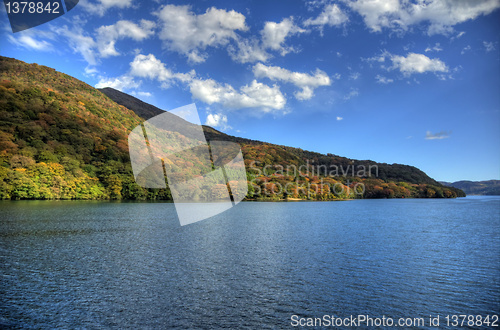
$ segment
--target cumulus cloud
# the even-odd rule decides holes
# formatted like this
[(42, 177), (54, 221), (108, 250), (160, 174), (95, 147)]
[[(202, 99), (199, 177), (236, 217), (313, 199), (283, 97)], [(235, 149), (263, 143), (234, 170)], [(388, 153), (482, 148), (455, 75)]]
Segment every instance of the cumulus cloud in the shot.
[[(137, 78), (143, 78), (160, 81), (162, 88), (168, 88), (172, 82), (178, 82), (188, 83), (193, 80), (196, 74), (194, 70), (188, 73), (179, 73), (173, 72), (163, 63), (152, 54), (146, 55), (138, 54), (130, 64), (130, 69), (128, 73), (116, 78), (104, 78), (102, 77), (96, 86), (97, 88), (110, 87), (123, 91), (124, 90), (137, 89), (140, 85), (142, 81), (136, 81)], [(152, 96), (148, 93), (137, 92), (137, 95), (146, 97)]]
[[(439, 73), (444, 73), (449, 72), (449, 69), (444, 62), (437, 58), (432, 59), (422, 54), (413, 53), (409, 53), (405, 56), (396, 55), (392, 54), (387, 51), (383, 51), (381, 54), (364, 60), (370, 62), (377, 62), (381, 63), (381, 67), (390, 70), (397, 69), (406, 76), (409, 76), (413, 74), (420, 74), (428, 72)], [(392, 66), (388, 67), (384, 64), (388, 58), (392, 62)], [(382, 76), (376, 76), (380, 83), (386, 83)]]
[(343, 119), (343, 117), (341, 117), (337, 116), (336, 119), (338, 121), (342, 121)]
[(152, 54), (147, 55), (139, 54), (134, 59), (130, 64), (130, 74), (135, 77), (146, 78), (154, 80), (158, 80), (160, 82), (168, 84), (170, 80), (176, 79), (182, 82), (188, 82), (192, 80), (196, 74), (194, 70), (188, 73), (175, 73), (168, 69), (164, 63), (163, 63)]
[(448, 68), (445, 63), (438, 59), (431, 59), (423, 54), (409, 53), (406, 57), (402, 56), (394, 55), (391, 58), (393, 64), (393, 68), (399, 69), (404, 75), (410, 75), (415, 73), (436, 72), (448, 72)]
[(190, 84), (190, 90), (193, 97), (208, 104), (221, 104), (224, 108), (231, 109), (258, 108), (266, 112), (270, 112), (283, 109), (286, 104), (286, 100), (277, 85), (271, 87), (253, 80), (250, 84), (241, 87), (239, 91), (235, 90), (230, 84), (221, 84), (211, 79), (201, 80), (203, 79), (195, 79)]
[(280, 23), (272, 22), (266, 22), (264, 27), (261, 32), (262, 36), (262, 45), (264, 49), (270, 49), (275, 50), (280, 52), (282, 56), (286, 55), (288, 53), (293, 50), (293, 48), (284, 46), (285, 39), (290, 36), (306, 32), (306, 30), (302, 29), (295, 25), (292, 18), (284, 18)]
[(434, 134), (427, 130), (425, 138), (427, 140), (438, 140), (445, 139), (450, 137), (451, 132), (443, 131), (439, 132)]
[(261, 37), (261, 41), (254, 37), (249, 39), (241, 38), (236, 38), (236, 46), (231, 45), (228, 49), (231, 57), (236, 61), (242, 63), (248, 63), (260, 61), (265, 62), (273, 56), (267, 52), (270, 50), (279, 52), (282, 57), (291, 52), (296, 52), (297, 50), (291, 46), (286, 46), (286, 39), (292, 36), (307, 32), (307, 31), (297, 26), (293, 21), (293, 17), (283, 19), (280, 23), (274, 22), (266, 22), (260, 33)]
[(228, 129), (229, 128), (228, 123), (228, 119), (226, 115), (220, 114), (209, 114), (206, 120), (205, 125), (210, 126), (216, 128), (220, 128), (224, 130)]
[(108, 87), (112, 87), (119, 90), (139, 88), (141, 82), (134, 79), (139, 78), (156, 80), (162, 83), (162, 87), (167, 88), (173, 82), (179, 82), (185, 84), (190, 90), (192, 97), (210, 105), (213, 104), (219, 104), (226, 109), (232, 109), (255, 108), (265, 112), (269, 112), (277, 110), (282, 110), (286, 104), (286, 100), (284, 96), (277, 85), (269, 86), (254, 80), (249, 84), (244, 86), (237, 90), (228, 84), (223, 84), (211, 79), (203, 79), (197, 78), (194, 70), (188, 73), (178, 73), (171, 70), (160, 60), (152, 54), (146, 55), (138, 54), (130, 64), (130, 69), (128, 73), (118, 78), (102, 78), (96, 86), (97, 88)]
[(267, 66), (261, 63), (257, 63), (253, 68), (254, 75), (258, 78), (265, 77), (275, 81), (280, 81), (290, 83), (302, 89), (301, 91), (295, 93), (295, 97), (299, 100), (306, 100), (311, 99), (314, 95), (314, 89), (315, 89), (321, 86), (327, 86), (331, 85), (331, 79), (326, 73), (318, 69), (312, 74), (293, 72), (277, 66)]
[(164, 5), (157, 14), (161, 24), (161, 31), (159, 35), (160, 39), (163, 40), (167, 48), (184, 55), (193, 63), (200, 63), (206, 60), (207, 54), (204, 52), (207, 47), (217, 47), (226, 45), (232, 40), (237, 39), (236, 31), (246, 31), (248, 28), (245, 23), (245, 16), (233, 10), (227, 11), (222, 9), (210, 8), (203, 14), (197, 15), (191, 11), (190, 6)]
[(339, 8), (337, 4), (329, 4), (324, 7), (322, 12), (315, 18), (310, 18), (304, 21), (303, 25), (307, 27), (308, 26), (315, 26), (321, 29), (325, 26), (338, 26), (343, 24), (348, 21), (347, 15)]
[(242, 63), (249, 63), (261, 61), (262, 62), (266, 62), (271, 56), (262, 46), (259, 40), (255, 38), (249, 39), (239, 39), (236, 43), (236, 47), (232, 46), (228, 47), (229, 54), (233, 60)]
[(348, 6), (362, 16), (367, 27), (375, 32), (379, 32), (385, 28), (393, 29), (401, 31), (406, 31), (410, 26), (420, 24), (426, 24), (428, 34), (447, 34), (453, 31), (453, 26), (476, 18), (482, 15), (488, 15), (500, 7), (500, 0), (476, 0), (472, 1), (462, 0), (429, 0), (425, 1), (419, 0), (414, 2), (395, 0), (346, 0)]
[(121, 20), (114, 24), (97, 28), (97, 46), (101, 56), (104, 57), (116, 56), (120, 55), (114, 46), (118, 40), (129, 38), (137, 41), (141, 41), (148, 38), (154, 34), (155, 23), (147, 20), (141, 20), (140, 25), (126, 20)]
[(348, 4), (351, 8), (362, 16), (366, 25), (374, 32), (380, 32), (383, 27), (391, 27), (399, 21), (397, 18), (401, 10), (399, 0), (359, 0), (355, 1), (349, 1)]

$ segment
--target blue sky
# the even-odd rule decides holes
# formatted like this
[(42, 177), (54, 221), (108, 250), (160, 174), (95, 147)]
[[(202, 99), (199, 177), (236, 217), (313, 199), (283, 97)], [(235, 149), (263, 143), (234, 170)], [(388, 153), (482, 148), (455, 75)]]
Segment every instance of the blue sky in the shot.
[(203, 122), (229, 134), (325, 153), (331, 153), (356, 159), (371, 159), (379, 162), (415, 165), (439, 181), (500, 179), (500, 1), (401, 0), (275, 1), (200, 1), (189, 4), (184, 1), (81, 0), (75, 8), (62, 17), (32, 29), (13, 34), (8, 23), (6, 12), (2, 7), (0, 54), (52, 67), (98, 87), (114, 87), (167, 110), (195, 102)]

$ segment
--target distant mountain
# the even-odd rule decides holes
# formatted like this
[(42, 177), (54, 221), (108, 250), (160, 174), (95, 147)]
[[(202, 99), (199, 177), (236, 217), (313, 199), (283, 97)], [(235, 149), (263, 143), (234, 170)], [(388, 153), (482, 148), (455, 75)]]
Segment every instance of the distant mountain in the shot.
[(459, 181), (451, 183), (447, 182), (439, 182), (446, 186), (452, 187), (463, 190), (467, 195), (500, 195), (500, 180), (490, 180), (486, 181)]
[[(128, 134), (138, 125), (148, 119), (166, 112), (134, 97), (110, 88), (99, 90), (56, 70), (35, 64), (29, 64), (10, 58), (0, 57), (0, 199), (135, 199), (140, 200), (171, 199), (169, 189), (146, 189), (137, 185), (132, 172), (128, 150)], [(292, 198), (322, 200), (356, 198), (456, 197), (465, 195), (460, 189), (443, 186), (415, 167), (397, 164), (390, 165), (366, 160), (360, 161), (331, 154), (324, 154), (232, 136), (203, 125), (207, 141), (222, 140), (240, 143), (247, 168), (248, 190), (247, 199), (275, 199)], [(169, 113), (171, 126), (181, 125), (186, 138), (199, 127)], [(193, 156), (168, 165), (174, 168), (192, 168), (196, 172), (200, 160)], [(271, 196), (264, 193), (279, 185), (291, 187), (288, 192), (282, 191)], [(325, 185), (341, 187), (341, 194), (316, 189)], [(358, 183), (362, 183), (366, 189), (354, 193)], [(361, 167), (369, 168), (374, 167), (374, 171), (358, 171)], [(287, 172), (289, 168), (300, 169), (301, 173)]]

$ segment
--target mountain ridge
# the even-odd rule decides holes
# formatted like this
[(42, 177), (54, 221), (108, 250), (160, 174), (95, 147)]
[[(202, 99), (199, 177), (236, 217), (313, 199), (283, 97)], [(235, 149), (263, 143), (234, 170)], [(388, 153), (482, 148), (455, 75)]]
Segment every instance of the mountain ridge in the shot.
[[(318, 152), (305, 150), (289, 146), (281, 145), (240, 137), (233, 136), (219, 131), (209, 126), (202, 125), (207, 141), (215, 140), (219, 140), (260, 145), (267, 145), (280, 148), (290, 151), (295, 154), (299, 154), (305, 159), (309, 159), (321, 157), (330, 158), (335, 158), (337, 161), (328, 163), (324, 161), (320, 162), (319, 166), (327, 164), (327, 166), (334, 165), (341, 166), (345, 168), (353, 162), (366, 167), (376, 165), (383, 168), (382, 175), (384, 179), (397, 179), (392, 173), (391, 168), (397, 168), (401, 171), (406, 170), (414, 173), (414, 181), (408, 177), (402, 177), (403, 181), (408, 181), (414, 183), (418, 183), (423, 182), (429, 184), (438, 184), (437, 181), (429, 177), (422, 171), (414, 166), (394, 163), (392, 164), (376, 162), (372, 160), (358, 160), (331, 154), (322, 154)], [(157, 115), (167, 112), (140, 100), (135, 97), (109, 87), (99, 90), (119, 104), (125, 106), (140, 116), (146, 114), (143, 118), (147, 120)], [(149, 110), (154, 108), (154, 112)]]
[(479, 195), (494, 196), (500, 195), (500, 180), (490, 180), (478, 181), (460, 180), (462, 181), (451, 182), (453, 183), (441, 181), (440, 183), (446, 186), (452, 187), (463, 190), (467, 195)]
[[(0, 56), (0, 199), (106, 199), (171, 200), (170, 189), (146, 189), (137, 185), (132, 172), (128, 150), (128, 134), (148, 117), (152, 117), (165, 111), (118, 91), (106, 88), (104, 93), (83, 82), (50, 68)], [(233, 141), (240, 144), (247, 167), (248, 189), (247, 199), (281, 199), (292, 198), (322, 200), (354, 198), (455, 197), (465, 195), (460, 190), (443, 186), (415, 167), (405, 165), (377, 163), (370, 161), (359, 161), (330, 154), (326, 155), (295, 148), (231, 136), (207, 126), (202, 126), (208, 141), (217, 140)], [(357, 176), (354, 172), (354, 165), (377, 166), (377, 176), (372, 177), (371, 173)], [(308, 171), (315, 168), (338, 168), (342, 170), (335, 175)], [(275, 187), (288, 184), (292, 187), (290, 191), (272, 195), (266, 194)], [(328, 184), (342, 187), (342, 195), (316, 188)], [(285, 173), (281, 169), (291, 167), (307, 169), (307, 175)], [(198, 161), (195, 159), (181, 159), (172, 166), (185, 167)], [(183, 119), (173, 115), (171, 118), (174, 124), (187, 125)], [(362, 183), (366, 190), (355, 193), (357, 183)]]

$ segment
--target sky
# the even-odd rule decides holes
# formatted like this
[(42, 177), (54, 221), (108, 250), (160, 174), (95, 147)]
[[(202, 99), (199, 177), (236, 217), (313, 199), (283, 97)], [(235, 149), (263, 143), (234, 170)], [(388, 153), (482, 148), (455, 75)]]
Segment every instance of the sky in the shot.
[(4, 7), (0, 13), (0, 55), (48, 66), (77, 78), (95, 87), (113, 87), (167, 111), (195, 102), (203, 123), (232, 135), (357, 159), (416, 166), (436, 180), (445, 181), (500, 179), (500, 0), (395, 0), (231, 1), (223, 0), (201, 1), (81, 0), (75, 8), (55, 20), (25, 31), (12, 33)]

